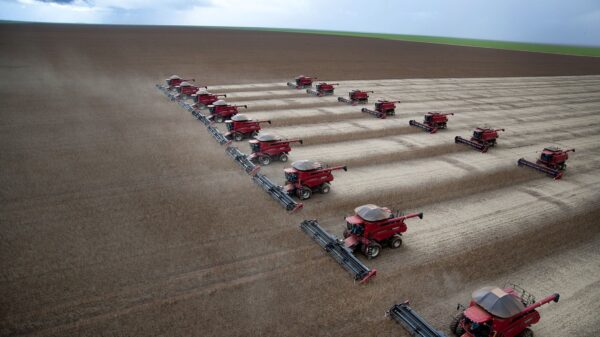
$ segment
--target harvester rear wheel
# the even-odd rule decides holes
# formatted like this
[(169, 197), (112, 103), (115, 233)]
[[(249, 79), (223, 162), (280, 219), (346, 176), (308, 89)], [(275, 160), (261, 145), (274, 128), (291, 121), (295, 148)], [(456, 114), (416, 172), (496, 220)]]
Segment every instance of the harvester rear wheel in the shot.
[(310, 198), (312, 194), (312, 190), (310, 188), (306, 187), (303, 187), (297, 190), (297, 194), (298, 198), (302, 200), (306, 200)]
[(395, 249), (400, 247), (402, 244), (402, 238), (398, 235), (397, 234), (390, 238), (389, 243), (390, 248), (391, 248)]
[(364, 251), (363, 252), (367, 257), (369, 259), (373, 259), (379, 256), (381, 251), (381, 245), (375, 242), (371, 242), (368, 246), (362, 246), (364, 247)]
[(279, 161), (283, 162), (287, 162), (288, 161), (288, 157), (287, 154), (283, 153), (279, 156)]
[(240, 132), (236, 132), (233, 137), (235, 141), (242, 141), (244, 137), (245, 136), (241, 133)]
[(326, 183), (323, 183), (320, 187), (320, 191), (322, 194), (326, 194), (330, 192), (330, 188), (331, 188), (330, 184)]
[(464, 317), (464, 313), (462, 310), (461, 312), (455, 315), (450, 324), (450, 329), (452, 333), (457, 336), (462, 336), (465, 332), (463, 328), (460, 324)]
[(533, 331), (528, 328), (525, 328), (527, 329), (523, 330), (519, 336), (520, 337), (532, 337), (534, 336)]
[(271, 162), (271, 157), (268, 155), (263, 155), (259, 157), (259, 163), (264, 166), (269, 165)]

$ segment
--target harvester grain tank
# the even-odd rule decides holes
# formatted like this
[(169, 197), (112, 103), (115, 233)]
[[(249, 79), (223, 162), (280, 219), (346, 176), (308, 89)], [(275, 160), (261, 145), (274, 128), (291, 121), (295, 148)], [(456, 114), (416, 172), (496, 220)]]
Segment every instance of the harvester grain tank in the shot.
[(365, 91), (356, 89), (356, 90), (349, 91), (348, 98), (342, 97), (338, 97), (338, 101), (341, 102), (353, 105), (354, 106), (358, 104), (364, 104), (368, 103), (369, 93), (374, 93), (374, 91)]
[(483, 153), (487, 152), (489, 148), (495, 146), (499, 137), (498, 132), (506, 130), (504, 129), (478, 128), (476, 128), (473, 133), (473, 135), (470, 140), (468, 140), (459, 136), (455, 136), (455, 143), (461, 143), (472, 147), (482, 152)]
[(401, 101), (378, 100), (375, 104), (375, 111), (367, 108), (362, 108), (361, 111), (367, 113), (371, 114), (379, 118), (384, 119), (388, 116), (392, 116), (396, 114), (395, 113), (396, 103), (401, 103)]
[(242, 114), (238, 114), (231, 117), (231, 119), (225, 122), (226, 127), (228, 131), (225, 136), (236, 141), (240, 141), (247, 137), (254, 137), (258, 134), (261, 129), (261, 123), (267, 123), (271, 124), (271, 120), (253, 120)]
[(309, 199), (313, 193), (317, 191), (323, 194), (329, 193), (331, 187), (330, 182), (334, 180), (334, 177), (331, 171), (340, 170), (348, 171), (346, 166), (340, 166), (328, 167), (319, 162), (311, 160), (301, 160), (293, 163), (291, 167), (284, 170), (286, 182), (284, 188), (289, 195), (295, 195), (301, 200)]
[(429, 112), (424, 115), (424, 119), (422, 123), (418, 122), (415, 120), (410, 120), (409, 125), (421, 128), (425, 130), (430, 133), (436, 133), (439, 129), (443, 129), (447, 128), (448, 115), (454, 115), (454, 113)]
[(287, 85), (294, 88), (299, 89), (311, 88), (313, 81), (317, 79), (316, 77), (312, 77), (301, 75), (300, 75), (295, 78), (293, 82), (288, 82)]
[(518, 159), (518, 165), (529, 167), (544, 173), (552, 177), (557, 180), (561, 178), (566, 168), (566, 160), (567, 162), (569, 152), (575, 152), (575, 149), (564, 150), (553, 146), (544, 148), (538, 160), (534, 163), (522, 158)]
[(335, 86), (339, 85), (339, 83), (331, 83), (321, 82), (315, 86), (315, 89), (310, 88), (306, 90), (307, 93), (312, 95), (319, 96), (319, 97), (333, 95), (334, 93)]
[(288, 156), (292, 149), (290, 144), (297, 143), (303, 144), (302, 139), (285, 139), (281, 137), (265, 133), (259, 133), (254, 139), (249, 141), (249, 144), (252, 152), (249, 156), (250, 161), (256, 161), (262, 165), (269, 165), (274, 160), (278, 160), (282, 162), (288, 162)]

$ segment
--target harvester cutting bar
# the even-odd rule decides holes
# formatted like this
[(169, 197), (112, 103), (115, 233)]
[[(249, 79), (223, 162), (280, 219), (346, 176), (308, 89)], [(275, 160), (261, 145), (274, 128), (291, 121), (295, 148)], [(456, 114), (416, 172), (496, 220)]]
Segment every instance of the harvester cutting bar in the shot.
[(401, 304), (397, 304), (391, 307), (387, 313), (389, 316), (397, 322), (402, 324), (411, 336), (420, 337), (447, 337), (444, 333), (435, 329), (414, 311), (409, 305), (408, 301)]
[(251, 175), (255, 174), (260, 168), (260, 167), (256, 165), (249, 160), (247, 155), (242, 152), (236, 147), (232, 146), (228, 146), (225, 151), (243, 168), (245, 172)]
[(562, 178), (563, 172), (559, 170), (557, 170), (544, 166), (531, 162), (521, 157), (518, 161), (518, 166), (526, 166), (542, 172), (552, 177), (556, 180), (558, 180)]
[(353, 105), (354, 106), (361, 102), (357, 101), (356, 101), (343, 97), (338, 97), (338, 101), (341, 102)]
[(197, 111), (192, 111), (192, 115), (195, 117), (207, 127), (211, 125), (211, 121), (203, 114)]
[(369, 113), (377, 117), (377, 118), (386, 119), (387, 115), (386, 113), (377, 111), (375, 110), (368, 109), (366, 108), (362, 108), (361, 111), (365, 113)]
[(418, 127), (423, 129), (431, 133), (436, 133), (438, 129), (434, 127), (429, 126), (429, 125), (418, 122), (415, 120), (410, 120), (409, 123), (412, 126)]
[(288, 211), (294, 212), (299, 209), (303, 207), (303, 204), (295, 201), (284, 191), (282, 187), (275, 185), (270, 179), (261, 173), (257, 173), (252, 176), (252, 180), (261, 187), (284, 207)]
[(322, 228), (316, 220), (305, 220), (300, 225), (301, 229), (321, 246), (330, 255), (349, 272), (353, 275), (355, 280), (357, 280), (361, 283), (367, 282), (370, 278), (376, 275), (376, 270), (368, 268), (359, 260), (354, 255), (351, 250), (344, 245), (343, 241), (339, 241), (336, 237), (330, 234)]
[(482, 152), (483, 153), (487, 152), (488, 148), (488, 146), (487, 145), (476, 142), (463, 138), (459, 136), (455, 136), (455, 143), (460, 143), (465, 144), (474, 148)]
[(211, 125), (209, 125), (208, 124), (207, 129), (211, 134), (216, 141), (221, 145), (222, 145), (232, 142), (228, 138), (215, 127)]

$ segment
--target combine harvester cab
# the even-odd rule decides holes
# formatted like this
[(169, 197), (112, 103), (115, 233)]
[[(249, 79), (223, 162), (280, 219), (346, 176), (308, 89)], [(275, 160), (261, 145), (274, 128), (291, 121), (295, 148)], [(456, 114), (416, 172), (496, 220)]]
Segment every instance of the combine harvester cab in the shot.
[(361, 109), (362, 112), (371, 114), (379, 118), (384, 119), (388, 117), (386, 116), (391, 116), (395, 115), (396, 103), (401, 103), (401, 101), (395, 101), (379, 100), (375, 104), (375, 110), (373, 110), (366, 108)]
[(338, 83), (330, 83), (322, 82), (318, 84), (317, 84), (315, 88), (315, 89), (310, 88), (306, 90), (307, 93), (313, 95), (320, 97), (332, 95), (334, 94), (334, 86), (336, 86), (340, 84)]
[(227, 97), (226, 94), (213, 94), (209, 92), (206, 88), (202, 88), (194, 94), (192, 94), (192, 98), (194, 102), (194, 106), (198, 108), (205, 108), (210, 105), (213, 105), (216, 101), (220, 100), (220, 97)]
[(455, 143), (461, 143), (467, 145), (476, 149), (483, 153), (486, 153), (490, 147), (494, 147), (496, 144), (499, 137), (498, 132), (502, 131), (504, 133), (505, 129), (475, 128), (473, 135), (470, 140), (468, 140), (459, 136), (455, 136)]
[(291, 167), (284, 170), (286, 180), (284, 190), (290, 195), (294, 195), (301, 200), (309, 199), (313, 193), (317, 191), (323, 194), (329, 193), (331, 187), (330, 182), (334, 180), (334, 177), (331, 171), (340, 170), (348, 171), (346, 166), (325, 167), (322, 163), (310, 160), (301, 160), (293, 163)]
[(344, 243), (323, 229), (319, 224), (317, 220), (305, 220), (300, 225), (301, 230), (303, 231), (314, 240), (345, 269), (352, 274), (355, 281), (359, 281), (361, 283), (366, 283), (371, 278), (376, 275), (376, 269), (370, 269), (359, 260), (356, 257), (353, 253), (352, 250), (347, 248)]
[(232, 105), (228, 104), (223, 100), (218, 100), (212, 105), (208, 106), (210, 114), (212, 119), (219, 123), (221, 123), (235, 115), (239, 113), (239, 108), (247, 108), (247, 105)]
[(539, 322), (540, 316), (536, 309), (548, 303), (559, 301), (560, 295), (556, 293), (536, 302), (534, 297), (523, 290), (519, 291), (513, 286), (502, 289), (495, 287), (485, 287), (473, 292), (469, 307), (465, 309), (459, 304), (459, 311), (450, 324), (450, 330), (458, 337), (500, 336), (507, 337), (533, 337), (533, 332), (529, 327)]
[(261, 129), (260, 123), (267, 123), (271, 124), (271, 120), (253, 120), (242, 114), (238, 114), (231, 117), (231, 119), (225, 122), (228, 131), (225, 136), (236, 141), (241, 141), (247, 137), (256, 137)]
[(292, 149), (290, 144), (295, 143), (303, 143), (302, 139), (284, 139), (278, 136), (265, 133), (259, 133), (254, 139), (249, 141), (249, 144), (252, 152), (249, 157), (250, 161), (255, 161), (264, 166), (269, 165), (274, 160), (278, 160), (282, 162), (287, 162), (289, 154)]
[(299, 76), (295, 78), (293, 82), (288, 82), (287, 85), (296, 89), (303, 89), (312, 87), (312, 85), (313, 81), (317, 79), (316, 77), (312, 77), (301, 75), (299, 75)]
[(393, 214), (389, 208), (379, 206), (371, 204), (368, 204), (355, 208), (355, 215), (346, 217), (346, 228), (343, 234), (345, 246), (353, 251), (361, 251), (369, 260), (379, 256), (383, 246), (388, 246), (393, 249), (399, 248), (402, 244), (402, 234), (407, 231), (407, 226), (404, 221), (408, 219), (418, 217), (423, 219), (423, 213), (413, 213), (405, 215), (398, 214)]
[(358, 104), (364, 104), (368, 103), (369, 93), (374, 93), (374, 91), (364, 91), (356, 89), (349, 92), (348, 96), (350, 97), (348, 98), (342, 97), (338, 97), (338, 101), (340, 102), (349, 104), (354, 106)]
[(518, 161), (518, 166), (524, 166), (529, 167), (544, 173), (552, 177), (556, 180), (561, 179), (566, 169), (566, 162), (568, 158), (568, 152), (575, 152), (575, 149), (563, 150), (557, 147), (545, 147), (536, 163), (531, 162), (522, 157)]
[(407, 300), (406, 302), (392, 306), (386, 313), (390, 318), (403, 325), (405, 329), (409, 332), (411, 336), (420, 337), (448, 337), (443, 332), (436, 329), (432, 326), (410, 307), (409, 303)]
[(429, 112), (424, 115), (424, 119), (423, 123), (420, 123), (415, 120), (410, 120), (409, 125), (421, 128), (430, 133), (436, 133), (440, 129), (447, 129), (448, 115), (454, 115), (454, 113)]

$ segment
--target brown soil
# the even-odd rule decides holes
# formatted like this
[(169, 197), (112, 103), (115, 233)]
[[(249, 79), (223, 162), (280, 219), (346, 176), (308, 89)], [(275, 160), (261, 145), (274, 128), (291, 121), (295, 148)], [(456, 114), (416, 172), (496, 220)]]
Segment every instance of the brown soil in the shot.
[[(399, 153), (390, 157), (373, 152), (369, 162), (355, 156), (356, 170), (341, 174), (330, 195), (309, 200), (301, 213), (289, 216), (248, 179), (193, 117), (155, 91), (154, 84), (173, 73), (193, 77), (208, 85), (283, 82), (300, 73), (341, 81), (404, 78), (581, 75), (600, 74), (600, 59), (342, 37), (192, 28), (0, 24), (0, 243), (0, 336), (101, 336), (105, 335), (174, 336), (337, 336), (342, 335), (405, 336), (405, 331), (382, 316), (393, 303), (410, 298), (416, 308), (437, 327), (445, 329), (457, 301), (465, 303), (471, 291), (480, 286), (515, 281), (541, 296), (557, 291), (563, 295), (560, 303), (541, 309), (542, 321), (534, 327), (537, 336), (598, 336), (599, 270), (600, 228), (597, 221), (600, 190), (597, 138), (599, 77), (464, 80), (453, 83), (409, 81), (392, 89), (410, 96), (407, 102), (422, 102), (427, 95), (432, 106), (451, 103), (495, 121), (510, 121), (552, 133), (539, 141), (507, 132), (506, 141), (486, 156), (451, 145), (436, 148), (432, 137), (417, 146), (424, 151)], [(379, 260), (366, 262), (381, 272), (371, 285), (359, 286), (296, 227), (303, 218), (318, 217), (330, 232), (340, 235), (342, 218), (360, 201), (425, 211), (425, 220), (410, 223), (403, 248), (397, 251), (385, 250)], [(442, 165), (454, 174), (509, 159), (524, 151), (528, 155), (553, 138), (579, 146), (562, 181), (556, 182), (532, 172), (504, 167), (467, 176), (442, 176), (420, 189), (395, 179), (380, 194), (367, 188), (404, 167), (410, 180), (426, 179), (410, 171), (411, 162), (416, 167)], [(316, 153), (328, 142), (367, 140), (376, 136), (398, 136), (398, 128), (382, 128), (353, 137), (347, 133), (315, 135), (303, 151)], [(465, 131), (473, 121), (456, 114), (453, 127)], [(335, 123), (330, 118), (313, 117), (311, 123)], [(422, 135), (411, 128), (402, 137)], [(293, 125), (286, 118), (272, 127)], [(268, 168), (280, 175), (281, 164)], [(420, 111), (428, 106), (405, 105)], [(365, 179), (353, 182), (354, 172)], [(282, 90), (275, 83), (266, 90)], [(591, 118), (586, 130), (582, 118)], [(239, 88), (238, 93), (255, 90)]]

